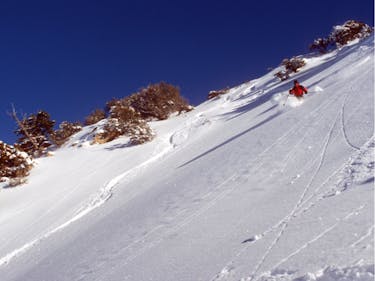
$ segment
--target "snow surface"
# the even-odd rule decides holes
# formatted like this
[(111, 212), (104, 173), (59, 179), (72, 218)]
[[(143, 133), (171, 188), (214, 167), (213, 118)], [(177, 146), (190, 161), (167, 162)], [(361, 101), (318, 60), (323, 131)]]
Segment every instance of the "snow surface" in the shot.
[(150, 124), (158, 135), (152, 142), (138, 146), (129, 146), (125, 137), (103, 145), (89, 145), (94, 130), (100, 130), (100, 123), (85, 128), (73, 137), (70, 143), (50, 157), (39, 159), (26, 184), (16, 188), (0, 187), (0, 281), (17, 280), (53, 281), (90, 280), (116, 281), (121, 280), (195, 281), (244, 280), (292, 280), (297, 281), (374, 280), (374, 88), (374, 36), (323, 56), (305, 58), (307, 65), (293, 77), (310, 90), (303, 102), (287, 96), (291, 81), (278, 82), (271, 72), (260, 78), (231, 89), (228, 94), (217, 97), (198, 106), (191, 112)]

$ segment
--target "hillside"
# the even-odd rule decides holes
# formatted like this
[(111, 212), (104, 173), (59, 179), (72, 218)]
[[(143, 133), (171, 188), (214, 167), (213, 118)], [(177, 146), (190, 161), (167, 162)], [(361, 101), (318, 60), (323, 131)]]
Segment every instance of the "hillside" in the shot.
[[(126, 137), (101, 145), (89, 145), (95, 125), (86, 127), (51, 157), (39, 159), (26, 184), (18, 188), (0, 188), (0, 275), (2, 281), (18, 280), (39, 281), (103, 280), (108, 281), (133, 280), (183, 281), (192, 280), (300, 280), (373, 280), (374, 272), (374, 136), (374, 36), (323, 56), (306, 58), (307, 65), (289, 80), (280, 83), (273, 75), (277, 69), (260, 78), (230, 89), (228, 93), (203, 103), (190, 112), (150, 124), (158, 135), (151, 143), (130, 147)], [(292, 97), (284, 104), (293, 79), (297, 79), (310, 90), (302, 104)]]

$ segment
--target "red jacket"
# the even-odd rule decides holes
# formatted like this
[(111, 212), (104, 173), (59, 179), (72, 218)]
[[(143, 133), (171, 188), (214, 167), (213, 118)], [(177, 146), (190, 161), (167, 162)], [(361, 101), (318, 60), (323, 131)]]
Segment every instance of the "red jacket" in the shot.
[(298, 83), (297, 82), (291, 90), (289, 90), (289, 93), (296, 96), (296, 97), (300, 97), (307, 93), (307, 89), (303, 86)]

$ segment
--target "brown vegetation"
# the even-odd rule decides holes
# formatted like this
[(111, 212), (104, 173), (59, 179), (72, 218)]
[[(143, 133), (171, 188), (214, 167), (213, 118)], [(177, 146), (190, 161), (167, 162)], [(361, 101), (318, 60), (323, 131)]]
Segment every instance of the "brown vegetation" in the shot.
[(332, 49), (336, 47), (341, 47), (352, 41), (356, 39), (360, 39), (368, 37), (373, 31), (373, 28), (366, 24), (362, 22), (353, 20), (348, 20), (342, 25), (334, 26), (330, 34), (327, 38), (319, 38), (315, 40), (308, 48), (312, 51), (317, 51), (321, 53), (325, 53)]
[(24, 116), (21, 121), (17, 116), (17, 114), (13, 108), (12, 116), (16, 120), (18, 127), (15, 132), (19, 137), (15, 145), (16, 148), (29, 154), (35, 157), (38, 157), (47, 153), (47, 149), (53, 144), (49, 141), (49, 137), (53, 132), (53, 128), (55, 121), (51, 120), (49, 114), (44, 111), (40, 111), (36, 114), (32, 114), (28, 117)]
[(54, 131), (50, 136), (50, 137), (52, 141), (56, 146), (60, 146), (64, 144), (69, 138), (69, 137), (78, 132), (82, 130), (82, 125), (78, 122), (72, 123), (65, 121), (64, 121), (59, 125), (59, 129)]
[(32, 167), (32, 160), (30, 156), (26, 153), (20, 151), (13, 146), (0, 141), (0, 181), (4, 181), (8, 179), (8, 178), (12, 178), (14, 183), (18, 182), (21, 183), (22, 181), (21, 179), (27, 176), (29, 172)]
[(165, 82), (161, 82), (157, 84), (152, 84), (147, 87), (142, 89), (137, 93), (133, 94), (129, 97), (125, 98), (123, 102), (130, 107), (140, 114), (141, 118), (147, 121), (155, 119), (158, 120), (164, 120), (168, 118), (171, 114), (176, 112), (180, 113), (184, 111), (190, 111), (191, 107), (189, 106), (187, 101), (181, 96), (179, 88)]
[(100, 109), (97, 109), (93, 111), (85, 118), (85, 120), (84, 124), (87, 125), (91, 125), (96, 123), (106, 118), (106, 115), (104, 110)]
[(187, 101), (180, 96), (180, 92), (178, 88), (170, 84), (163, 82), (150, 85), (146, 88), (142, 89), (138, 92), (122, 99), (114, 99), (108, 102), (106, 106), (109, 116), (107, 123), (104, 125), (103, 130), (96, 134), (94, 138), (94, 143), (103, 143), (111, 141), (116, 138), (123, 135), (130, 137), (130, 143), (134, 145), (143, 143), (153, 139), (154, 135), (147, 122), (153, 120), (165, 120), (172, 114), (176, 112), (180, 113), (184, 111), (189, 111), (193, 108), (188, 105)]
[(229, 89), (229, 87), (227, 87), (227, 88), (219, 90), (214, 90), (210, 91), (208, 95), (208, 99), (211, 99), (218, 96), (228, 93)]
[(290, 74), (294, 72), (294, 73), (298, 72), (299, 68), (300, 68), (306, 65), (305, 61), (300, 57), (292, 57), (291, 59), (287, 59), (287, 58), (282, 61), (281, 65), (284, 66), (285, 70), (278, 71), (278, 72), (273, 75), (283, 81), (289, 78)]

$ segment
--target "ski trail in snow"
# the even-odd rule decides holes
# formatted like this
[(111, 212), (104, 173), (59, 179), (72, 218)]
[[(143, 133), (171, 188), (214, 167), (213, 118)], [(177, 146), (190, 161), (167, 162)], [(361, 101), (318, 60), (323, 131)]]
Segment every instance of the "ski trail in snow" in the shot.
[[(359, 158), (363, 154), (367, 152), (371, 146), (372, 143), (374, 143), (374, 138), (372, 137), (361, 147), (358, 153), (358, 155), (352, 156), (351, 157), (348, 162), (347, 162), (343, 164), (337, 169), (320, 185), (315, 189), (314, 193), (307, 198), (301, 205), (301, 206), (307, 203), (312, 200), (315, 196), (319, 194), (318, 191), (330, 181), (333, 177), (342, 172), (348, 167), (350, 167), (355, 160)], [(295, 217), (297, 217), (303, 213), (304, 213), (310, 209), (320, 201), (330, 196), (334, 196), (341, 193), (342, 192), (338, 189), (337, 185), (347, 185), (348, 183), (344, 181), (344, 183), (340, 183), (335, 185), (335, 187), (328, 190), (322, 194), (307, 206), (298, 213), (295, 214)], [(354, 156), (354, 160), (353, 159)]]
[[(355, 215), (358, 215), (359, 213), (366, 205), (363, 205), (353, 210), (346, 215), (342, 218), (337, 219), (337, 221), (332, 225), (316, 236), (312, 239), (307, 242), (290, 254), (275, 264), (271, 270), (272, 271), (276, 269), (281, 265), (286, 262), (290, 259), (295, 256), (302, 251), (307, 248), (312, 244), (317, 241), (337, 227), (340, 224), (344, 221), (348, 220), (350, 218)], [(255, 279), (255, 281), (257, 280), (259, 279)]]
[[(201, 208), (195, 211), (190, 215), (183, 219), (178, 223), (171, 228), (167, 228), (163, 225), (159, 225), (155, 227), (146, 234), (138, 239), (132, 242), (125, 247), (119, 250), (115, 256), (113, 255), (105, 261), (107, 263), (117, 259), (121, 259), (122, 267), (128, 264), (138, 257), (145, 253), (148, 250), (158, 245), (164, 241), (168, 237), (182, 228), (191, 222), (213, 206), (220, 200), (223, 198), (235, 188), (235, 185), (232, 185), (232, 187), (228, 189), (225, 189), (222, 191), (205, 205)], [(237, 174), (233, 174), (221, 183), (216, 190), (221, 189), (219, 188), (234, 180)], [(129, 254), (123, 253), (126, 251), (133, 248), (136, 248), (135, 252)], [(203, 197), (207, 197), (216, 191), (210, 191)], [(159, 238), (155, 239), (154, 233), (160, 233)], [(147, 243), (146, 242), (149, 237), (153, 237), (151, 242)], [(162, 231), (166, 228), (165, 232)], [(124, 258), (127, 254), (127, 256), (124, 260)]]
[[(35, 220), (31, 222), (27, 225), (24, 225), (24, 228), (27, 229), (41, 221), (61, 204), (72, 195), (81, 187), (83, 181), (90, 178), (93, 175), (98, 171), (95, 170), (82, 178), (81, 183), (77, 184), (61, 197), (59, 199), (57, 202), (55, 202), (53, 206), (44, 211), (42, 215), (40, 216)], [(3, 243), (3, 246), (8, 244), (12, 241), (16, 241), (21, 235), (23, 233), (18, 233), (18, 234), (14, 236), (10, 239)], [(33, 203), (28, 205), (23, 209), (23, 211), (33, 205)], [(98, 170), (99, 169), (100, 169), (108, 164), (107, 162), (103, 165), (99, 166)], [(1, 262), (0, 265), (1, 267)]]
[[(265, 154), (269, 151), (274, 147), (279, 144), (289, 135), (293, 132), (302, 124), (307, 120), (311, 118), (311, 116), (330, 106), (333, 103), (337, 101), (340, 97), (333, 97), (327, 102), (321, 104), (308, 114), (303, 117), (298, 123), (293, 126), (284, 134), (280, 137), (272, 144), (256, 157), (254, 161), (252, 161), (248, 168), (257, 169), (262, 165), (262, 161), (259, 161), (260, 157)], [(220, 280), (224, 277), (220, 272), (227, 272), (231, 268), (233, 268), (232, 264), (233, 264), (235, 260), (243, 254), (249, 248), (252, 243), (250, 243), (239, 250), (224, 266), (221, 271), (214, 276), (210, 281)], [(258, 235), (255, 235), (249, 239), (246, 240), (242, 243), (249, 242), (254, 242), (257, 240), (279, 228), (284, 222), (292, 216), (289, 214), (281, 220), (276, 224), (264, 232)], [(332, 128), (336, 125), (338, 114)], [(306, 202), (301, 202), (300, 206), (301, 206)], [(340, 171), (339, 167), (335, 173)], [(254, 166), (251, 165), (257, 163), (259, 164)], [(319, 119), (323, 116), (320, 114)], [(323, 186), (328, 180), (322, 184)], [(315, 163), (315, 161), (312, 162)]]
[[(347, 144), (351, 147), (357, 150), (361, 149), (360, 148), (352, 144), (347, 135), (345, 127), (345, 119), (344, 121), (345, 113), (345, 108), (346, 100), (348, 99), (349, 95), (347, 94), (342, 107), (341, 114), (341, 127), (343, 132), (344, 138)], [(355, 108), (354, 112), (358, 110), (358, 108), (362, 105), (360, 104)], [(351, 87), (351, 92), (353, 92), (353, 87)]]
[[(221, 192), (213, 199), (209, 201), (206, 205), (199, 209), (190, 216), (185, 219), (167, 232), (163, 237), (137, 252), (135, 255), (131, 256), (125, 260), (125, 264), (130, 262), (143, 253), (148, 249), (155, 246), (160, 243), (170, 234), (167, 233), (172, 233), (177, 231), (191, 222), (194, 218), (198, 217), (213, 206), (220, 200), (233, 191), (236, 186), (234, 183), (231, 188), (225, 189)], [(301, 120), (301, 121), (291, 128), (274, 142), (268, 147), (259, 154), (257, 156), (251, 163), (248, 167), (255, 168), (259, 167), (259, 163), (261, 163), (260, 158), (269, 151), (276, 145), (278, 144), (292, 132), (293, 132), (300, 122), (302, 122), (305, 120)], [(222, 183), (221, 182), (220, 186), (226, 185), (225, 184), (230, 181), (235, 181), (243, 175), (236, 173), (229, 177)], [(205, 198), (209, 197), (212, 191), (202, 196)], [(254, 167), (250, 167), (254, 164), (258, 164)], [(144, 237), (139, 241), (144, 241)], [(304, 117), (308, 119), (308, 116)], [(127, 250), (130, 247), (126, 247)]]
[(350, 245), (350, 247), (354, 248), (355, 247), (361, 243), (361, 242), (370, 237), (374, 237), (374, 230), (375, 226), (373, 224), (364, 235), (360, 237), (360, 238)]
[[(234, 183), (231, 188), (225, 189), (221, 192), (213, 199), (207, 202), (206, 205), (199, 209), (188, 217), (184, 219), (178, 224), (174, 227), (170, 229), (163, 235), (157, 240), (152, 242), (151, 244), (147, 244), (133, 255), (129, 256), (125, 261), (126, 264), (130, 262), (142, 254), (147, 250), (159, 244), (164, 241), (166, 237), (172, 233), (177, 231), (192, 222), (193, 220), (201, 215), (208, 210), (213, 206), (220, 200), (229, 194), (235, 189), (236, 185)], [(311, 112), (293, 126), (268, 147), (259, 154), (257, 156), (251, 163), (247, 165), (247, 168), (256, 169), (262, 165), (262, 161), (259, 161), (263, 155), (270, 151), (273, 147), (277, 145), (291, 133), (295, 131), (295, 128), (299, 126), (303, 122), (312, 114), (329, 105), (331, 103), (325, 103), (325, 104), (318, 106), (315, 110)], [(158, 230), (163, 228), (162, 226), (158, 226), (153, 229), (145, 236), (135, 241), (123, 249), (121, 250), (126, 250), (140, 243), (145, 241), (150, 235)], [(235, 173), (219, 185), (222, 186), (231, 181), (235, 181), (243, 175)], [(211, 191), (201, 197), (207, 198), (214, 192)], [(336, 97), (330, 101), (332, 102), (336, 101)], [(241, 255), (242, 251), (238, 255), (237, 253), (236, 257)], [(224, 269), (228, 268), (227, 265)], [(254, 164), (258, 164), (254, 166)]]
[(321, 158), (319, 162), (318, 166), (307, 185), (304, 189), (298, 201), (287, 218), (283, 223), (280, 231), (269, 247), (268, 247), (258, 263), (255, 267), (251, 275), (250, 281), (255, 277), (261, 267), (264, 263), (268, 256), (279, 241), (283, 235), (290, 221), (297, 211), (303, 202), (315, 178), (319, 172), (324, 162), (326, 156), (326, 152), (331, 139), (333, 134), (334, 129), (338, 120), (339, 114), (338, 114), (335, 119), (327, 135), (326, 141), (321, 154)]
[[(225, 189), (207, 203), (201, 208), (194, 212), (189, 216), (182, 220), (182, 221), (171, 228), (167, 229), (167, 231), (162, 235), (161, 235), (159, 239), (155, 240), (148, 244), (143, 247), (134, 254), (129, 256), (123, 262), (123, 266), (129, 263), (139, 256), (146, 252), (149, 249), (156, 246), (162, 242), (170, 235), (178, 231), (190, 223), (196, 218), (200, 216), (228, 194), (237, 186), (233, 184), (231, 188)], [(221, 185), (223, 186), (234, 179), (235, 179), (236, 174), (235, 174), (225, 180)], [(144, 239), (141, 240), (144, 241)]]
[[(337, 188), (330, 189), (326, 191), (317, 198), (315, 197), (321, 193), (319, 193), (320, 189), (330, 182), (331, 180), (343, 171), (346, 167), (350, 166), (353, 161), (352, 156), (349, 162), (344, 163), (337, 169), (332, 172), (321, 184), (317, 186), (313, 193), (302, 202), (299, 209), (293, 216), (293, 218), (299, 217), (303, 213), (307, 212), (309, 210), (314, 206), (320, 201), (324, 199), (328, 196), (333, 196), (329, 194), (336, 193)], [(285, 221), (290, 216), (288, 215), (282, 219), (271, 227), (262, 233), (254, 236), (248, 239), (243, 242), (253, 242), (265, 236), (279, 228)], [(374, 142), (374, 138), (370, 138), (363, 146), (360, 150), (360, 152), (367, 151), (368, 147)], [(304, 208), (301, 207), (311, 201), (312, 202)], [(315, 198), (315, 201), (311, 200)]]
[[(305, 142), (307, 136), (310, 132), (310, 126), (305, 132), (303, 135), (295, 145), (293, 145), (293, 146), (287, 154), (282, 161), (282, 163), (284, 163), (281, 169), (280, 168), (281, 172), (284, 172), (287, 165), (290, 159), (292, 159), (292, 156), (295, 155), (295, 151), (297, 148), (298, 147)], [(323, 112), (327, 106), (328, 108), (331, 104), (336, 102), (339, 97), (334, 98), (336, 99), (332, 99), (328, 102), (323, 105), (326, 105), (322, 108)], [(321, 114), (319, 114), (317, 119), (314, 120), (318, 123), (320, 123), (318, 122), (324, 118), (325, 117)]]
[(88, 203), (78, 210), (76, 214), (70, 219), (39, 237), (25, 244), (21, 247), (7, 254), (0, 259), (0, 266), (7, 264), (12, 260), (48, 238), (52, 235), (61, 230), (65, 228), (71, 224), (77, 221), (105, 203), (112, 195), (112, 192), (116, 185), (118, 185), (124, 178), (128, 176), (127, 179), (138, 174), (140, 170), (164, 156), (171, 150), (170, 145), (163, 150), (161, 152), (142, 163), (135, 167), (115, 177), (111, 180), (95, 195), (91, 199)]

